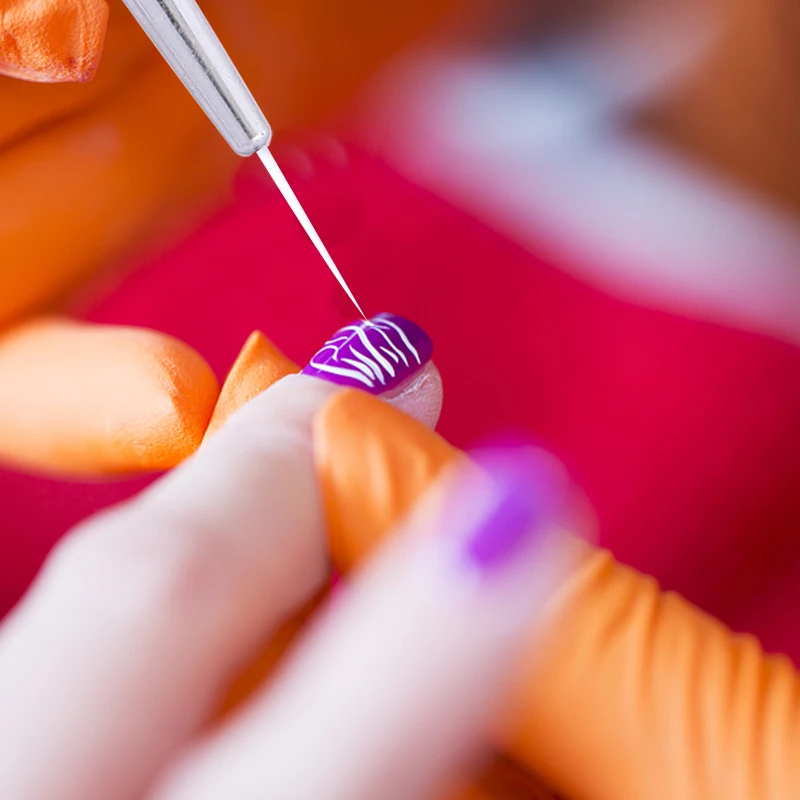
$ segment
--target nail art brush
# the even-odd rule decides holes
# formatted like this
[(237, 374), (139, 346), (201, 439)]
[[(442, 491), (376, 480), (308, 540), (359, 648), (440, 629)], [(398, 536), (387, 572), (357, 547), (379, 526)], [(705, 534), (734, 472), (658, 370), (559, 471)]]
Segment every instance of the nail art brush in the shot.
[(338, 282), (365, 320), (364, 313), (332, 259), (268, 148), (272, 135), (269, 123), (195, 0), (122, 0), (174, 71), (234, 151), (243, 158), (257, 153), (300, 223)]

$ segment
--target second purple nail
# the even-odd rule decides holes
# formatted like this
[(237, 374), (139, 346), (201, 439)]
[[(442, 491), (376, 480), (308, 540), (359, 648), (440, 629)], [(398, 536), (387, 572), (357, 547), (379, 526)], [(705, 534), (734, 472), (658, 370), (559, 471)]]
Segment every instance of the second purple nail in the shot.
[(362, 389), (374, 394), (381, 394), (397, 387), (425, 366), (432, 358), (432, 340), (419, 326), (407, 319), (393, 314), (383, 313), (373, 318), (369, 322), (361, 321), (346, 326), (337, 331), (312, 358), (301, 373), (324, 379), (339, 385)]

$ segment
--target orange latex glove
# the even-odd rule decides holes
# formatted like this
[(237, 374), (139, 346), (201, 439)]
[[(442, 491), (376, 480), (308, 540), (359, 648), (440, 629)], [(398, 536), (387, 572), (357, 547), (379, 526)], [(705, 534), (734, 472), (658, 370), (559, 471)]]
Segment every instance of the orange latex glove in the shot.
[[(176, 223), (212, 204), (239, 163), (119, 0), (0, 0), (0, 253), (0, 331), (9, 330), (10, 338), (0, 340), (0, 458), (40, 470), (100, 474), (172, 466), (200, 443), (219, 391), (203, 359), (186, 347), (156, 333), (134, 337), (124, 330), (106, 332), (53, 319), (13, 328), (36, 312), (55, 311), (74, 289), (100, 270), (110, 269), (146, 243), (164, 237)], [(375, 3), (330, 3), (323, 0), (210, 0), (202, 6), (277, 131), (309, 123), (336, 106), (386, 57), (440, 17), (452, 0)], [(88, 378), (91, 391), (103, 397), (104, 440), (97, 439), (99, 424), (90, 420), (91, 402), (71, 421), (64, 409), (80, 410)], [(138, 411), (112, 386), (124, 367), (123, 386), (141, 401)], [(39, 429), (29, 438), (27, 402), (34, 399)], [(57, 364), (57, 382), (42, 374)], [(104, 378), (104, 366), (120, 364)], [(75, 351), (78, 339), (87, 352)]]
[[(566, 543), (575, 558), (570, 576), (550, 603), (545, 641), (537, 638), (523, 664), (508, 707), (497, 727), (497, 747), (506, 754), (486, 778), (484, 786), (470, 790), (468, 797), (538, 797), (535, 781), (541, 781), (567, 800), (781, 800), (800, 796), (800, 680), (788, 660), (765, 656), (754, 639), (736, 635), (674, 594), (661, 593), (653, 580), (615, 563), (610, 555), (566, 534)], [(315, 418), (313, 439), (315, 463), (325, 503), (333, 565), (346, 574), (380, 542), (438, 476), (463, 455), (422, 424), (366, 393), (350, 390), (336, 394)], [(241, 359), (227, 382), (228, 415), (258, 387), (265, 388), (287, 367), (284, 357), (258, 336), (249, 347), (261, 355)], [(227, 707), (236, 704), (263, 680), (307, 618), (313, 602), (285, 626), (262, 657), (234, 688)]]
[[(653, 580), (615, 563), (609, 555), (575, 539), (577, 566), (549, 608), (550, 623), (543, 648), (539, 641), (522, 667), (507, 719), (499, 728), (498, 741), (510, 756), (570, 800), (754, 800), (775, 800), (800, 796), (800, 682), (788, 659), (766, 657), (752, 638), (732, 635), (725, 627), (675, 595), (661, 593)], [(437, 474), (461, 455), (433, 433), (360, 392), (336, 396), (316, 420), (315, 447), (317, 466), (325, 496), (334, 564), (342, 571), (350, 570), (398, 520)]]
[[(676, 797), (700, 800), (778, 800), (799, 796), (800, 772), (795, 755), (800, 738), (800, 682), (786, 659), (766, 658), (752, 638), (738, 637), (673, 594), (661, 594), (653, 581), (615, 563), (609, 555), (563, 533), (564, 542), (574, 557), (568, 576), (546, 603), (544, 636), (538, 635), (520, 664), (507, 704), (496, 723), (495, 745), (504, 756), (487, 783), (469, 791), (469, 798), (511, 798), (510, 784), (538, 779), (569, 800), (669, 800)], [(328, 529), (333, 565), (345, 574), (357, 566), (443, 471), (464, 456), (427, 428), (378, 399), (353, 389), (334, 392), (316, 411), (310, 433), (298, 436), (298, 449), (310, 459), (304, 473), (317, 478), (321, 496), (308, 485), (316, 516), (320, 496)], [(268, 388), (283, 371), (294, 369), (262, 336), (254, 335), (231, 373), (218, 408), (218, 424), (259, 388)], [(236, 704), (264, 679), (308, 616), (325, 573), (319, 557), (313, 576), (300, 571), (292, 585), (295, 608), (305, 602), (303, 613), (285, 624), (267, 650), (233, 689), (227, 707)]]

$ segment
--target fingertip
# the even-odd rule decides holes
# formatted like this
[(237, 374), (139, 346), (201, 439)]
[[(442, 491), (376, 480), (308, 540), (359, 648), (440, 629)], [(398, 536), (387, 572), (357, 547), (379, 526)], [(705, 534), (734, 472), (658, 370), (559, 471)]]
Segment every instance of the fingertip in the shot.
[(105, 0), (41, 0), (13, 4), (0, 18), (0, 74), (36, 82), (56, 83), (67, 82), (84, 82), (90, 80), (97, 70), (108, 24), (109, 9)]
[(322, 487), (327, 516), (332, 557), (338, 569), (348, 569), (376, 545), (405, 514), (435, 478), (449, 465), (464, 456), (421, 422), (383, 401), (358, 390), (348, 390), (336, 394), (317, 414), (314, 420), (314, 454), (316, 470)]
[(230, 416), (247, 403), (282, 378), (299, 371), (299, 367), (287, 357), (269, 340), (259, 331), (254, 331), (248, 338), (225, 379), (205, 435), (206, 439), (221, 428)]
[(98, 476), (165, 470), (175, 465), (198, 448), (220, 391), (216, 378), (208, 363), (191, 346), (156, 331), (114, 326), (95, 326), (62, 319), (39, 319), (17, 327), (0, 341), (0, 383), (5, 388), (0, 397), (0, 455), (14, 466), (45, 473), (78, 476)]
[(302, 373), (343, 387), (359, 389), (390, 402), (431, 427), (435, 426), (441, 410), (442, 395), (441, 376), (432, 364), (433, 342), (424, 329), (409, 319), (390, 313), (381, 313), (368, 320), (359, 320), (337, 330), (312, 357)]
[(404, 384), (392, 391), (381, 396), (384, 401), (416, 419), (432, 430), (436, 427), (440, 417), (443, 403), (443, 387), (441, 375), (433, 361), (427, 363), (423, 369)]
[[(139, 470), (164, 470), (172, 468), (197, 450), (202, 442), (220, 394), (219, 382), (205, 359), (191, 347), (180, 341), (150, 331), (141, 333), (154, 335), (147, 347), (146, 363), (142, 365), (142, 377), (148, 380), (152, 388), (151, 402), (152, 416), (140, 430), (119, 428), (120, 454), (131, 450), (131, 445), (141, 453)], [(131, 436), (131, 442), (125, 441), (126, 434)]]
[[(283, 378), (300, 372), (300, 368), (259, 331), (254, 331), (248, 338), (226, 377), (205, 435), (206, 439), (218, 431), (235, 412)], [(416, 419), (429, 428), (435, 428), (441, 412), (443, 397), (442, 379), (438, 369), (430, 360), (417, 372), (389, 391), (379, 395), (382, 400)]]

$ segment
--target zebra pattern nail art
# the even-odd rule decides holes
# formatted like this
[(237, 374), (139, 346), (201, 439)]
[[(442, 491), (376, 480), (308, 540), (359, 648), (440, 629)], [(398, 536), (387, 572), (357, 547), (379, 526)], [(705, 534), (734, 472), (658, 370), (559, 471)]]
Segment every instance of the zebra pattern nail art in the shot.
[(381, 394), (398, 386), (418, 371), (432, 358), (432, 342), (421, 328), (405, 318), (386, 313), (377, 316), (368, 322), (360, 321), (346, 326), (337, 331), (315, 355), (304, 369), (303, 374), (319, 377), (340, 385), (363, 389), (374, 394)]

